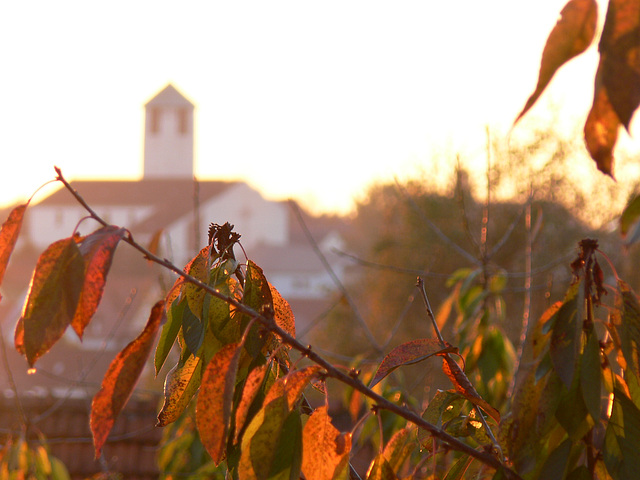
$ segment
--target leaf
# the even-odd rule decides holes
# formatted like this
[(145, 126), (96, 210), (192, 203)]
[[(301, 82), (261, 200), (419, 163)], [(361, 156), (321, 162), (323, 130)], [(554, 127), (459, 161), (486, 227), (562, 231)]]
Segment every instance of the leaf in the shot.
[(267, 367), (265, 364), (250, 371), (246, 379), (240, 401), (236, 409), (235, 426), (234, 443), (237, 443), (248, 416), (250, 407), (258, 395), (259, 392), (264, 383)]
[(626, 366), (632, 370), (636, 376), (640, 378), (640, 303), (636, 295), (625, 282), (619, 281), (618, 284), (619, 293), (618, 306), (619, 313), (611, 317), (615, 331), (613, 337), (620, 343), (619, 347), (622, 352)]
[[(620, 217), (619, 223), (620, 225), (620, 232), (623, 240), (626, 245), (633, 243), (637, 240), (637, 234), (640, 233), (636, 227), (640, 218), (640, 194), (635, 194), (625, 207)], [(631, 238), (627, 239), (627, 235), (634, 229), (634, 234)]]
[(584, 52), (592, 42), (595, 34), (597, 23), (597, 2), (593, 0), (570, 0), (561, 11), (561, 16), (548, 37), (542, 56), (538, 82), (535, 90), (528, 100), (525, 106), (514, 122), (517, 123), (535, 103), (560, 67), (571, 59)]
[(613, 153), (617, 140), (620, 121), (610, 102), (609, 94), (602, 81), (602, 59), (597, 71), (592, 108), (587, 117), (584, 128), (585, 145), (590, 155), (595, 162), (599, 170), (608, 175), (613, 176), (613, 168), (614, 160)]
[(21, 228), (24, 216), (28, 203), (16, 207), (10, 212), (9, 216), (0, 229), (0, 285), (2, 283), (10, 257), (17, 241)]
[[(272, 298), (274, 310), (274, 318), (277, 325), (294, 338), (296, 333), (295, 326), (295, 318), (290, 304), (281, 295), (273, 285), (269, 284), (270, 291)], [(291, 348), (287, 343), (286, 348), (289, 349)]]
[(196, 422), (202, 443), (216, 465), (220, 464), (224, 456), (227, 438), (231, 423), (231, 415), (234, 390), (238, 366), (238, 362), (241, 349), (239, 344), (233, 343), (225, 346), (214, 355), (204, 372), (196, 407)]
[(458, 392), (465, 396), (465, 398), (477, 406), (481, 408), (497, 422), (500, 423), (500, 413), (479, 395), (458, 364), (447, 354), (443, 354), (443, 371), (449, 378)]
[(197, 354), (191, 353), (187, 348), (183, 348), (179, 361), (170, 371), (167, 375), (164, 386), (164, 402), (158, 417), (157, 426), (162, 427), (177, 420), (185, 409), (200, 386), (203, 371), (209, 361), (222, 346), (208, 329), (203, 344)]
[(393, 470), (382, 454), (378, 454), (374, 459), (370, 466), (366, 476), (366, 480), (396, 480), (398, 478)]
[(414, 431), (408, 428), (403, 428), (395, 433), (386, 445), (383, 451), (383, 454), (388, 463), (394, 471), (398, 472), (416, 447), (415, 436)]
[(560, 308), (555, 316), (555, 321), (552, 328), (550, 347), (550, 355), (555, 370), (567, 388), (571, 386), (578, 359), (580, 344), (580, 334), (582, 323), (578, 317), (578, 295), (573, 295), (566, 300)]
[(182, 317), (182, 331), (186, 347), (192, 352), (198, 352), (204, 339), (206, 328), (205, 324), (195, 315), (192, 312), (188, 305), (184, 309)]
[(601, 56), (600, 63), (603, 84), (606, 89), (611, 105), (618, 118), (628, 131), (632, 117), (640, 102), (640, 0), (610, 0), (599, 47)]
[(295, 406), (303, 391), (312, 379), (317, 378), (322, 370), (320, 366), (315, 365), (292, 371), (285, 376), (278, 379), (271, 387), (268, 392), (264, 403), (266, 404), (281, 396), (286, 396), (288, 409), (292, 410)]
[(84, 238), (79, 245), (79, 249), (84, 259), (85, 265), (84, 282), (78, 305), (71, 326), (80, 338), (82, 338), (84, 330), (96, 311), (102, 297), (106, 280), (117, 245), (126, 233), (126, 229), (113, 226), (107, 226), (99, 229)]
[(640, 411), (622, 391), (617, 388), (614, 391), (614, 399), (612, 413), (606, 429), (604, 450), (603, 454), (608, 473), (616, 480), (622, 480), (636, 478), (640, 468), (640, 457), (638, 453), (640, 449)]
[(102, 448), (117, 417), (131, 395), (149, 355), (164, 313), (164, 301), (159, 301), (153, 307), (147, 323), (141, 334), (124, 348), (111, 363), (98, 392), (94, 397), (92, 402), (90, 423), (94, 441), (95, 457), (99, 459)]
[(432, 339), (418, 339), (400, 345), (394, 348), (383, 360), (370, 383), (369, 388), (373, 387), (394, 370), (400, 366), (418, 363), (432, 356), (447, 353), (457, 353), (457, 348), (450, 346), (443, 348), (439, 341)]
[(464, 476), (464, 475), (472, 461), (473, 461), (473, 457), (463, 455), (457, 460), (448, 472), (444, 480), (461, 480)]
[(303, 430), (302, 472), (307, 480), (330, 480), (342, 478), (346, 478), (349, 467), (349, 458), (351, 450), (351, 433), (341, 433), (332, 424), (325, 405), (316, 409), (307, 421)]
[(542, 470), (538, 478), (548, 480), (562, 480), (567, 467), (568, 462), (571, 450), (572, 443), (570, 439), (566, 439), (556, 448), (550, 453), (542, 468)]
[(84, 262), (74, 238), (70, 237), (51, 244), (39, 258), (31, 282), (29, 293), (16, 329), (15, 341), (16, 349), (25, 355), (30, 367), (61, 338), (74, 316), (83, 284)]
[(598, 422), (600, 418), (601, 400), (601, 375), (600, 348), (597, 336), (594, 332), (591, 332), (584, 347), (580, 368), (580, 386), (585, 405), (594, 422)]
[(249, 424), (242, 438), (240, 460), (238, 466), (238, 474), (243, 480), (264, 479), (270, 478), (277, 448), (280, 441), (280, 436), (289, 413), (286, 397), (281, 395), (266, 403)]
[[(158, 343), (156, 348), (154, 360), (155, 374), (157, 376), (165, 362), (167, 357), (173, 346), (180, 330), (182, 323), (182, 319), (187, 303), (184, 298), (179, 301), (174, 301), (171, 303), (167, 313), (167, 320), (163, 326)], [(168, 298), (164, 300), (167, 302)]]

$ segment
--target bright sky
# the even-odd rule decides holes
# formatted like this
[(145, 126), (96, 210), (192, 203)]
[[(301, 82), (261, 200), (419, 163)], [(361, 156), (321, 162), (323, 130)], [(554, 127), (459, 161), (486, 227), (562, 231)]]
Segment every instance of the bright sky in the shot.
[[(485, 158), (485, 126), (505, 133), (535, 87), (542, 47), (566, 0), (404, 1), (345, 0), (305, 1), (118, 1), (40, 1), (0, 3), (0, 206), (30, 195), (40, 184), (54, 177), (53, 165), (58, 165), (69, 179), (138, 178), (142, 171), (143, 105), (170, 81), (196, 104), (196, 168), (200, 179), (244, 179), (270, 199), (296, 198), (317, 211), (346, 211), (371, 182), (435, 169), (435, 162), (450, 162), (457, 152), (470, 161)], [(562, 109), (561, 117), (582, 122), (591, 103), (593, 75), (597, 61), (595, 44), (587, 55), (562, 68), (537, 106), (517, 129), (528, 129), (554, 105)]]

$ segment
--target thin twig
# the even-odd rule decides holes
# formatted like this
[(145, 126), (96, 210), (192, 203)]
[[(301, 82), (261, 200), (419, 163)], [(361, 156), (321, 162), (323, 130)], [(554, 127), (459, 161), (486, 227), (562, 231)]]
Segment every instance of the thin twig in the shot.
[(322, 252), (319, 247), (308, 228), (303, 218), (299, 208), (295, 202), (289, 200), (289, 204), (297, 219), (307, 239), (337, 288), (338, 288), (348, 303), (354, 314), (358, 322), (364, 331), (365, 335), (370, 343), (379, 354), (383, 351), (381, 346), (373, 335), (364, 319), (361, 315), (355, 303), (344, 285), (338, 277)]
[(439, 229), (424, 213), (418, 206), (415, 201), (396, 180), (396, 186), (413, 208), (419, 216), (444, 243), (468, 261), (475, 265), (479, 265), (478, 260), (471, 254), (458, 245)]
[[(437, 336), (443, 349), (448, 347), (441, 333), (430, 305), (423, 280), (419, 277), (418, 282), (418, 287), (420, 288), (427, 312), (428, 316), (431, 320)], [(479, 406), (474, 404), (473, 406), (482, 423), (485, 430), (492, 443), (495, 450), (499, 455), (501, 460), (504, 462), (504, 458), (502, 450), (485, 418), (484, 414)], [(454, 361), (449, 353), (443, 353), (449, 360)], [(464, 371), (460, 370), (465, 377)]]
[[(207, 284), (188, 274), (168, 261), (153, 254), (133, 240), (133, 236), (129, 234), (122, 240), (143, 254), (146, 258), (179, 275), (186, 281), (202, 289), (209, 294), (235, 307), (237, 311), (257, 319), (267, 331), (276, 335), (286, 344), (325, 370), (327, 377), (333, 378), (346, 385), (360, 392), (375, 402), (378, 407), (391, 412), (427, 431), (433, 436), (439, 439), (450, 448), (468, 455), (493, 468), (502, 470), (508, 480), (514, 480), (522, 478), (494, 456), (484, 451), (478, 450), (452, 436), (440, 428), (428, 422), (416, 413), (392, 402), (368, 388), (357, 378), (353, 377), (337, 368), (313, 351), (310, 346), (305, 346), (276, 324), (274, 320), (259, 313), (232, 297), (224, 295)], [(104, 226), (108, 225), (101, 217), (97, 215), (72, 186), (63, 177), (60, 169), (56, 167), (58, 178), (78, 201), (92, 216), (96, 221)]]

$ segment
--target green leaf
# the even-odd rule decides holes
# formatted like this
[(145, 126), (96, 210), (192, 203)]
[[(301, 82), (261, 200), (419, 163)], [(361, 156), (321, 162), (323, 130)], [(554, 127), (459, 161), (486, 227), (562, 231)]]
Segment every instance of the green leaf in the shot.
[(205, 324), (195, 315), (191, 311), (188, 305), (183, 311), (182, 322), (182, 330), (185, 343), (190, 352), (198, 352), (204, 339), (205, 333)]
[(182, 323), (182, 319), (187, 302), (185, 298), (178, 300), (174, 300), (171, 304), (167, 314), (167, 320), (163, 326), (156, 349), (154, 361), (155, 371), (155, 375), (157, 376), (165, 362), (167, 357), (173, 346), (180, 330)]
[(262, 365), (250, 371), (244, 384), (241, 398), (236, 409), (234, 444), (237, 443), (249, 414), (250, 409), (264, 385), (267, 371), (267, 365)]
[(632, 369), (636, 377), (640, 377), (640, 304), (636, 295), (625, 282), (620, 281), (618, 285), (620, 293), (621, 301), (620, 309), (621, 313), (620, 317), (613, 317), (613, 322), (619, 338), (623, 355), (628, 367)]
[(394, 348), (389, 354), (385, 356), (370, 383), (369, 386), (370, 389), (397, 368), (401, 366), (415, 364), (427, 359), (435, 355), (445, 353), (457, 353), (457, 348), (450, 346), (443, 348), (438, 340), (428, 338), (426, 339), (419, 339), (402, 344)]
[(447, 474), (444, 480), (460, 480), (463, 478), (466, 471), (474, 458), (467, 455), (462, 455), (453, 465)]
[(366, 480), (396, 480), (398, 478), (393, 470), (382, 454), (378, 454), (375, 458), (370, 466), (366, 476)]
[(636, 194), (626, 205), (620, 217), (620, 232), (622, 237), (626, 244), (632, 243), (636, 238), (627, 239), (628, 234), (637, 224), (638, 220), (640, 220), (640, 194)]
[(580, 386), (585, 405), (594, 422), (598, 422), (600, 418), (601, 402), (601, 379), (600, 348), (598, 339), (596, 334), (592, 331), (588, 336), (581, 359), (580, 374)]
[(222, 346), (209, 330), (206, 331), (204, 343), (196, 355), (190, 352), (186, 346), (182, 346), (181, 356), (178, 362), (167, 375), (164, 386), (164, 402), (158, 417), (158, 426), (164, 426), (174, 421), (181, 415), (200, 386), (204, 369), (213, 356)]
[(555, 315), (555, 321), (552, 332), (550, 347), (550, 354), (554, 369), (567, 388), (571, 386), (573, 379), (579, 353), (580, 343), (580, 331), (582, 323), (578, 316), (578, 294), (566, 300)]
[(245, 480), (265, 480), (269, 478), (271, 473), (282, 430), (289, 413), (287, 406), (287, 399), (283, 396), (279, 396), (264, 406), (250, 422), (242, 438), (241, 447), (241, 455), (238, 467), (239, 477)]
[(608, 471), (615, 480), (621, 480), (635, 478), (640, 470), (640, 457), (638, 453), (640, 449), (640, 411), (628, 397), (619, 389), (615, 388), (612, 412), (605, 435), (604, 460)]
[(546, 461), (538, 478), (548, 480), (562, 480), (566, 470), (572, 445), (571, 439), (566, 439), (555, 449), (550, 453)]
[(84, 282), (84, 260), (73, 237), (52, 243), (39, 258), (34, 273), (27, 299), (16, 329), (15, 341), (16, 349), (25, 355), (32, 368), (36, 360), (49, 350), (62, 336), (74, 317), (80, 295)]
[(556, 417), (558, 421), (567, 432), (570, 438), (577, 442), (593, 427), (594, 421), (589, 415), (580, 386), (580, 380), (577, 375), (572, 384), (570, 389), (564, 390), (556, 411)]
[(413, 429), (403, 428), (395, 433), (386, 445), (383, 451), (383, 455), (393, 470), (398, 472), (416, 447), (415, 436)]

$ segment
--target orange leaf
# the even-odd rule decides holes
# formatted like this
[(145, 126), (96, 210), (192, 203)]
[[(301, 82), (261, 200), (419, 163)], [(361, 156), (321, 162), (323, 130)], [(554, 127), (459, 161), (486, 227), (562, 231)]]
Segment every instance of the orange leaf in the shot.
[(264, 401), (264, 405), (268, 404), (272, 401), (282, 396), (286, 395), (288, 409), (291, 411), (294, 407), (300, 396), (310, 381), (319, 376), (322, 369), (319, 366), (315, 365), (298, 370), (291, 371), (284, 377), (279, 378), (270, 388)]
[(614, 161), (613, 152), (617, 140), (620, 121), (610, 102), (608, 92), (602, 82), (602, 57), (600, 63), (596, 77), (593, 105), (585, 123), (584, 132), (586, 146), (591, 156), (595, 161), (599, 170), (613, 177), (613, 165)]
[[(281, 295), (273, 285), (269, 284), (270, 290), (272, 297), (276, 324), (290, 335), (295, 338), (295, 318), (290, 305)], [(291, 347), (287, 345), (287, 349)]]
[(15, 344), (18, 351), (26, 356), (28, 363), (32, 367), (37, 359), (49, 350), (61, 337), (74, 316), (82, 288), (84, 272), (84, 261), (75, 241), (73, 237), (52, 243), (39, 258), (31, 282), (29, 293), (16, 329)]
[(542, 56), (538, 82), (535, 90), (528, 100), (525, 106), (514, 122), (517, 123), (537, 101), (559, 68), (566, 62), (585, 51), (593, 40), (597, 24), (597, 0), (570, 0), (562, 10), (560, 18), (548, 37)]
[(76, 311), (71, 326), (81, 339), (85, 328), (94, 315), (102, 297), (107, 276), (111, 265), (114, 252), (119, 241), (124, 237), (126, 230), (115, 226), (106, 226), (85, 237), (79, 245), (79, 249), (85, 260), (85, 270), (84, 283)]
[(443, 354), (443, 371), (449, 378), (458, 392), (475, 405), (482, 408), (485, 412), (491, 416), (496, 422), (500, 423), (500, 413), (479, 395), (460, 367), (448, 354)]
[(640, 102), (640, 0), (610, 0), (600, 43), (601, 60), (600, 65), (602, 83), (606, 89), (609, 100), (620, 121), (628, 131), (632, 117)]
[(315, 410), (306, 423), (303, 430), (303, 445), (302, 472), (307, 480), (328, 480), (348, 477), (349, 457), (351, 450), (351, 433), (340, 433), (332, 424), (325, 405)]
[(251, 406), (264, 382), (264, 381), (267, 370), (267, 365), (262, 365), (250, 371), (245, 382), (240, 402), (236, 410), (235, 423), (234, 443), (237, 443), (241, 432), (244, 426)]
[(205, 370), (197, 399), (196, 410), (196, 422), (201, 441), (217, 467), (224, 458), (228, 433), (230, 428), (233, 396), (238, 366), (238, 361), (241, 349), (238, 343), (226, 345), (219, 351), (213, 357)]
[(4, 222), (0, 231), (0, 284), (1, 284), (11, 255), (16, 244), (21, 227), (23, 219), (28, 203), (14, 208), (5, 222)]
[(100, 456), (102, 448), (113, 426), (117, 417), (131, 395), (149, 355), (157, 332), (164, 314), (164, 301), (159, 301), (153, 307), (146, 326), (139, 336), (125, 347), (115, 358), (111, 363), (98, 392), (94, 397), (92, 402), (90, 424), (93, 435), (96, 459)]
[(418, 339), (400, 345), (393, 349), (383, 360), (370, 383), (369, 388), (373, 387), (394, 370), (400, 366), (414, 364), (424, 360), (434, 355), (446, 353), (456, 353), (458, 348), (450, 346), (442, 348), (440, 342), (434, 339)]

